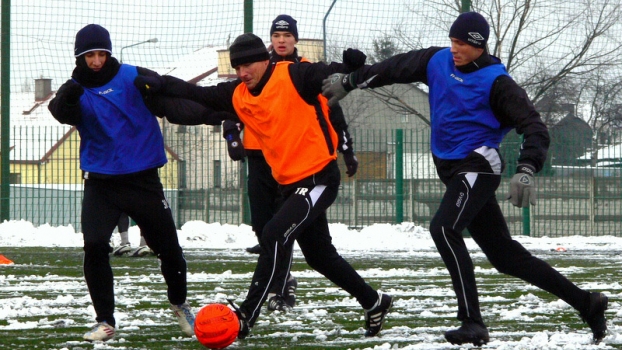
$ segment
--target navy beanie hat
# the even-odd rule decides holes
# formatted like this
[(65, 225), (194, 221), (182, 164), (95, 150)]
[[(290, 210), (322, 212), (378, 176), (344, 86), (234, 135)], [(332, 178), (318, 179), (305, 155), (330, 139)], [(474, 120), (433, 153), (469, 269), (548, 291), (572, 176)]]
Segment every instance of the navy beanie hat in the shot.
[(89, 24), (80, 30), (76, 35), (74, 51), (74, 54), (76, 58), (88, 52), (97, 50), (104, 51), (112, 54), (112, 46), (109, 33), (104, 27), (96, 24)]
[(237, 37), (229, 49), (231, 66), (234, 68), (243, 64), (269, 60), (270, 57), (266, 47), (261, 38), (251, 33), (246, 33)]
[(459, 15), (452, 25), (449, 32), (449, 37), (460, 40), (474, 47), (485, 49), (489, 34), (489, 25), (483, 16), (475, 12), (467, 12)]
[(297, 21), (290, 16), (289, 15), (281, 14), (274, 19), (270, 31), (270, 35), (277, 31), (289, 32), (293, 35), (296, 41), (298, 41)]

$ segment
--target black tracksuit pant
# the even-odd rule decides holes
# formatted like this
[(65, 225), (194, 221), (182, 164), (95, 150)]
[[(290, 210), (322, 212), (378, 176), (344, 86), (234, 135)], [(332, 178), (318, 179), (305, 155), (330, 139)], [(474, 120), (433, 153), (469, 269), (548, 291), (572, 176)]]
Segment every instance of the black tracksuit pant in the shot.
[(495, 196), (495, 192), (501, 181), (501, 175), (477, 173), (460, 173), (443, 177), (442, 170), (438, 172), (447, 188), (439, 208), (430, 224), (430, 232), (438, 250), (451, 276), (452, 284), (458, 300), (458, 320), (470, 319), (482, 323), (473, 266), (462, 235), (463, 230), (467, 227), (474, 240), (480, 247), (494, 267), (500, 272), (517, 277), (557, 296), (581, 312), (585, 307), (590, 293), (582, 290), (541, 259), (533, 256), (519, 243), (511, 238), (506, 222)]
[(82, 206), (82, 227), (84, 239), (84, 272), (86, 281), (97, 316), (97, 322), (105, 321), (114, 326), (114, 301), (113, 274), (109, 259), (109, 240), (122, 212), (126, 213), (133, 218), (141, 230), (148, 245), (161, 261), (161, 270), (168, 287), (168, 301), (173, 304), (180, 304), (186, 301), (187, 288), (186, 281), (186, 262), (178, 241), (177, 232), (170, 207), (164, 196), (163, 189), (156, 168), (142, 172), (128, 175), (95, 177), (91, 176), (84, 181), (84, 196)]
[(336, 161), (332, 161), (319, 173), (281, 188), (284, 201), (277, 213), (265, 226), (260, 238), (263, 249), (260, 254), (247, 297), (240, 307), (252, 327), (260, 313), (261, 307), (277, 276), (287, 276), (291, 264), (293, 243), (297, 241), (308, 265), (356, 298), (363, 308), (371, 308), (378, 299), (378, 293), (362, 279), (347, 261), (339, 255), (332, 243), (325, 211), (336, 198), (340, 181), (340, 175)]
[[(282, 198), (279, 186), (272, 174), (271, 168), (265, 159), (262, 152), (258, 150), (247, 150), (248, 176), (248, 193), (252, 228), (258, 239), (261, 246), (261, 235), (265, 226), (273, 217), (282, 203)], [(287, 292), (286, 283), (291, 276), (288, 272), (287, 274), (276, 277), (270, 292), (276, 294), (283, 296), (287, 296)]]
[(248, 193), (250, 209), (252, 229), (259, 238), (266, 224), (276, 213), (281, 203), (281, 195), (279, 186), (272, 174), (271, 168), (267, 163), (261, 151), (250, 150), (247, 157), (248, 171)]
[(119, 233), (123, 232), (127, 232), (129, 229), (130, 224), (130, 220), (129, 216), (125, 213), (121, 213), (120, 217), (117, 224), (117, 228)]

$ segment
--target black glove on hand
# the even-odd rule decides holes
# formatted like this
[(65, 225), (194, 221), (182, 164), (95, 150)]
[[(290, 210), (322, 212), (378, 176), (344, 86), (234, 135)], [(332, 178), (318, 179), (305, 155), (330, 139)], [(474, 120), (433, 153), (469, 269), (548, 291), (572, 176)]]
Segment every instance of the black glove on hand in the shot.
[(343, 62), (348, 68), (350, 72), (354, 71), (361, 67), (365, 64), (366, 58), (367, 56), (361, 51), (357, 49), (348, 48), (348, 49), (343, 51)]
[(74, 105), (78, 103), (80, 98), (84, 92), (83, 87), (79, 84), (75, 82), (70, 80), (63, 85), (62, 90), (65, 97), (65, 101), (67, 104)]
[(528, 164), (519, 164), (517, 167), (516, 173), (512, 178), (510, 182), (509, 192), (507, 199), (515, 206), (521, 208), (526, 207), (530, 204), (536, 206), (536, 189), (535, 180), (533, 175), (535, 172), (535, 168)]
[(230, 120), (225, 120), (223, 126), (224, 138), (226, 139), (228, 148), (228, 153), (231, 159), (235, 161), (244, 161), (245, 152), (240, 136), (241, 129), (240, 128), (240, 124)]
[(356, 174), (358, 167), (359, 163), (357, 158), (354, 154), (354, 152), (350, 150), (350, 151), (343, 153), (344, 159), (345, 164), (347, 169), (346, 174), (350, 177), (354, 176)]
[(356, 86), (351, 83), (351, 74), (336, 73), (331, 75), (326, 79), (323, 80), (322, 93), (328, 100), (328, 105), (332, 107), (336, 104), (347, 95), (349, 91), (353, 90)]
[(165, 83), (164, 78), (160, 76), (153, 76), (139, 75), (134, 79), (134, 84), (143, 95), (150, 95), (158, 93), (161, 90)]

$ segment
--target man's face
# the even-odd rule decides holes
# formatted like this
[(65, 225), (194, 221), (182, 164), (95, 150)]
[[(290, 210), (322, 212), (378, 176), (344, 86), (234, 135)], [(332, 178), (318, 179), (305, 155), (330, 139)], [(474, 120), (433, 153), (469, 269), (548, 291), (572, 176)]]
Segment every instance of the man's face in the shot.
[(85, 56), (85, 60), (88, 67), (94, 71), (98, 72), (97, 71), (101, 70), (107, 59), (107, 52), (105, 51), (101, 51), (97, 50), (95, 51), (91, 51), (84, 54)]
[(296, 40), (293, 34), (289, 32), (279, 31), (275, 31), (271, 36), (271, 43), (274, 50), (279, 56), (285, 56), (293, 54), (296, 43)]
[(482, 55), (484, 49), (475, 47), (468, 44), (460, 40), (451, 37), (451, 47), (450, 52), (452, 53), (455, 66), (463, 66), (470, 63), (474, 61)]
[(236, 74), (247, 87), (249, 90), (253, 90), (257, 85), (261, 79), (265, 72), (268, 66), (269, 62), (268, 60), (256, 62), (243, 64), (235, 67)]

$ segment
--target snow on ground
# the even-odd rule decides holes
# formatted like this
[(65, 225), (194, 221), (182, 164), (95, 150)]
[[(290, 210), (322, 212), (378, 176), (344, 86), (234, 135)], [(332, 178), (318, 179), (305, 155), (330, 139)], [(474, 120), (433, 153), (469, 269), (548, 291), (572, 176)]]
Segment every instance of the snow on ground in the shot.
[[(333, 242), (340, 252), (350, 254), (371, 254), (389, 251), (414, 257), (429, 254), (437, 254), (436, 249), (427, 229), (410, 223), (404, 223), (396, 225), (377, 224), (358, 230), (353, 230), (342, 224), (330, 224)], [(184, 249), (242, 249), (253, 245), (257, 242), (255, 236), (248, 225), (234, 225), (215, 223), (210, 224), (200, 221), (193, 221), (185, 224), (178, 232), (180, 243)], [(10, 221), (0, 223), (0, 247), (82, 247), (82, 234), (74, 230), (72, 226), (56, 227), (45, 225), (37, 227), (26, 221)], [(604, 348), (609, 349), (622, 343), (620, 327), (613, 325), (606, 340), (607, 345), (603, 344), (596, 346), (585, 342), (590, 340), (581, 334), (551, 331), (522, 339), (519, 343), (491, 340), (490, 346), (499, 349), (600, 349)], [(577, 236), (559, 238), (515, 236), (514, 238), (530, 250), (542, 250), (607, 252), (622, 251), (622, 238), (609, 236), (597, 237)], [(530, 310), (511, 309), (500, 317), (503, 321), (514, 320), (522, 322), (529, 316)], [(47, 307), (50, 315), (54, 314), (55, 305), (63, 300), (57, 300), (47, 306), (43, 303), (25, 303), (19, 307), (22, 313), (26, 307), (40, 310)], [(569, 307), (563, 301), (537, 303), (543, 313)], [(393, 270), (372, 269), (365, 271), (388, 278), (394, 278), (401, 272)], [(438, 340), (430, 343), (422, 339), (420, 345), (407, 345), (401, 349), (431, 349), (438, 345)], [(137, 247), (139, 238), (138, 227), (132, 226), (129, 234), (132, 245)], [(446, 306), (445, 310), (426, 311), (433, 317), (440, 312), (453, 317), (455, 311)], [(610, 286), (614, 290), (619, 289), (619, 281), (604, 281), (596, 287)], [(472, 240), (467, 238), (466, 243), (473, 254), (482, 254)], [(0, 307), (0, 320), (10, 320), (16, 316), (2, 312), (16, 309), (4, 309)], [(2, 326), (0, 329), (12, 329), (30, 326), (13, 322), (7, 326)], [(429, 274), (447, 274), (443, 268), (425, 271)], [(479, 269), (476, 274), (497, 273), (492, 269)], [(201, 275), (196, 274), (188, 277), (190, 282)], [(531, 298), (532, 294), (526, 292), (521, 298)], [(70, 288), (85, 288), (79, 283)], [(530, 304), (529, 300), (516, 300), (519, 304), (523, 302)], [(622, 311), (617, 311), (616, 318), (622, 317)], [(355, 300), (344, 299), (356, 306)], [(619, 304), (610, 302), (610, 308)], [(118, 315), (119, 319), (123, 321), (123, 315)], [(386, 349), (393, 348), (387, 343)], [(0, 282), (0, 292), (4, 288)], [(118, 240), (116, 232), (113, 237)], [(91, 305), (88, 312), (92, 312)], [(434, 334), (435, 338), (441, 334)]]
[[(331, 224), (330, 229), (334, 244), (339, 251), (437, 251), (427, 229), (409, 222), (396, 225), (388, 224), (376, 224), (357, 230), (350, 229), (344, 224)], [(36, 227), (28, 221), (6, 221), (0, 224), (0, 247), (81, 247), (83, 242), (81, 233), (76, 233), (72, 226), (53, 227), (48, 225)], [(257, 243), (250, 226), (213, 223), (209, 224), (202, 221), (189, 221), (178, 232), (179, 241), (183, 248), (236, 249), (248, 247)], [(545, 237), (535, 238), (517, 235), (513, 237), (528, 249), (565, 249), (570, 251), (574, 249), (611, 251), (622, 250), (622, 238), (610, 236), (576, 236), (552, 238)], [(129, 231), (130, 241), (133, 246), (137, 246), (139, 242), (139, 232), (137, 226), (132, 226)], [(478, 249), (477, 245), (470, 239), (466, 239), (469, 250)], [(113, 239), (118, 239), (118, 235), (113, 234)]]

